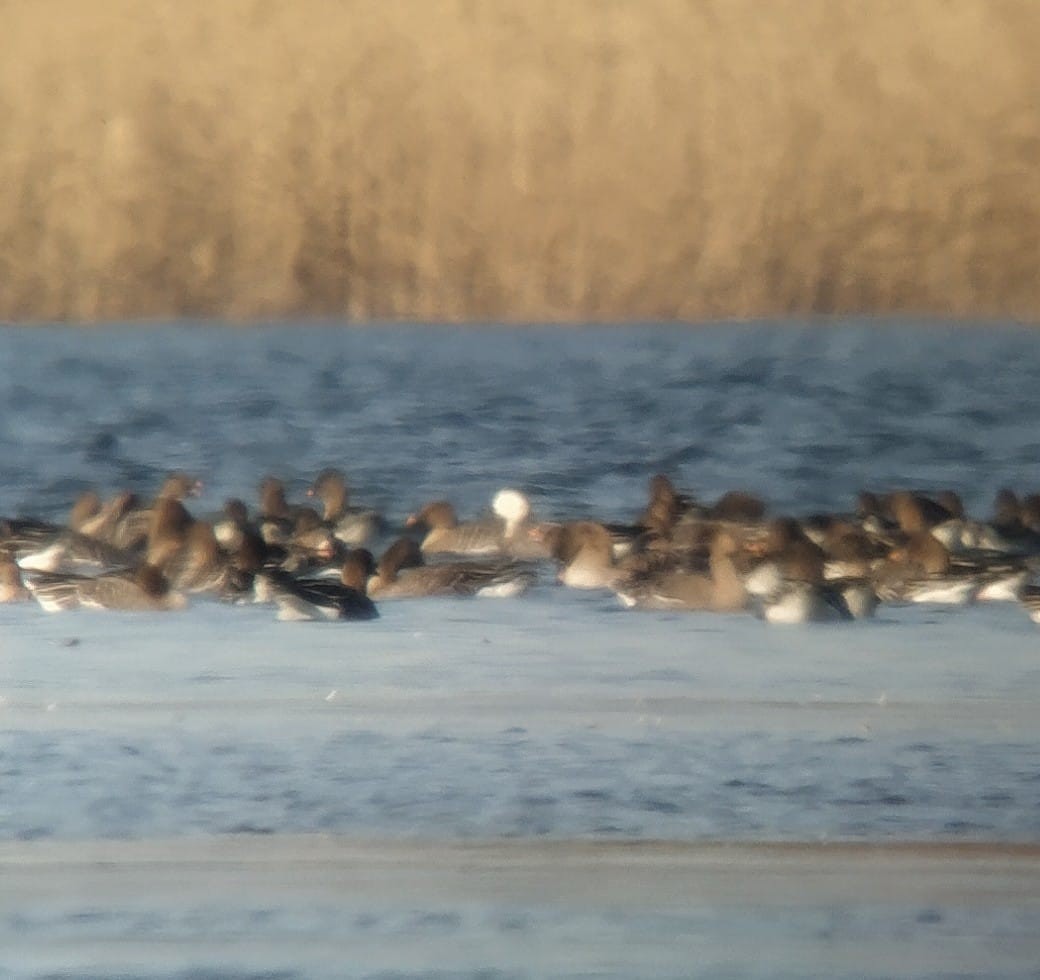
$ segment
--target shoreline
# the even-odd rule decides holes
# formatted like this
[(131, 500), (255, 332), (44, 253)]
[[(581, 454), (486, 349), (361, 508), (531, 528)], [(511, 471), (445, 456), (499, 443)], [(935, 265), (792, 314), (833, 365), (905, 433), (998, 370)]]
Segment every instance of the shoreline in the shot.
[(309, 900), (361, 893), (378, 900), (535, 901), (565, 905), (588, 902), (622, 908), (733, 904), (818, 906), (836, 902), (886, 905), (931, 903), (1040, 906), (1040, 842), (935, 841), (857, 842), (684, 842), (653, 840), (526, 839), (455, 841), (328, 836), (244, 834), (165, 839), (0, 842), (0, 870), (7, 885), (0, 908), (80, 892), (108, 902), (144, 889), (167, 900), (228, 892), (228, 898), (260, 890)]

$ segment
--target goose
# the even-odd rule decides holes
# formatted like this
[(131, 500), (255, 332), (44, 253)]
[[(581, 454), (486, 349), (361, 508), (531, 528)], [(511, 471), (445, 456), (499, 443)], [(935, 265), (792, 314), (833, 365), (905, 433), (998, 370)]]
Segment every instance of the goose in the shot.
[(306, 491), (307, 495), (321, 501), (323, 507), (322, 520), (336, 538), (347, 545), (356, 547), (364, 545), (384, 529), (383, 517), (374, 509), (349, 505), (349, 491), (345, 475), (340, 469), (326, 468), (320, 472), (313, 483)]
[(374, 599), (387, 600), (444, 596), (475, 596), (489, 598), (508, 598), (517, 596), (528, 590), (536, 579), (535, 571), (523, 563), (508, 559), (485, 561), (460, 561), (426, 564), (420, 547), (410, 538), (402, 537), (389, 546), (379, 560), (375, 574), (368, 579), (367, 592)]
[(297, 578), (280, 569), (267, 569), (257, 574), (254, 581), (254, 597), (258, 602), (274, 602), (278, 608), (277, 618), (282, 621), (333, 620), (367, 621), (378, 618), (378, 609), (362, 588), (353, 583), (353, 565), (345, 566), (340, 583), (326, 579)]
[(672, 569), (646, 573), (634, 572), (612, 586), (622, 604), (627, 608), (652, 609), (676, 609), (702, 611), (732, 612), (744, 609), (748, 603), (748, 593), (733, 561), (733, 556), (739, 551), (739, 543), (733, 535), (725, 531), (718, 531), (712, 541), (707, 572)]
[(22, 581), (21, 571), (17, 564), (10, 556), (0, 554), (0, 603), (11, 603), (29, 600), (33, 597)]
[(502, 527), (498, 520), (460, 522), (452, 504), (446, 500), (438, 500), (426, 504), (416, 512), (406, 517), (405, 526), (426, 531), (420, 546), (424, 554), (490, 555), (499, 554), (502, 550)]
[(80, 608), (131, 611), (162, 611), (183, 609), (187, 605), (186, 596), (172, 589), (160, 570), (153, 565), (143, 564), (136, 568), (94, 576), (41, 572), (27, 576), (26, 585), (45, 612), (55, 612)]

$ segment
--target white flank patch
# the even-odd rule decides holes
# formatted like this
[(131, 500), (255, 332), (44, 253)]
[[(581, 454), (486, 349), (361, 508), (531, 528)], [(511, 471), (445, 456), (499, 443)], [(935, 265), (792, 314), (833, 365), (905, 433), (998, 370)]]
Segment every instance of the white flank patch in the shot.
[(66, 548), (59, 541), (41, 550), (23, 556), (16, 561), (20, 568), (27, 571), (52, 572), (58, 571), (64, 559)]
[(913, 588), (907, 597), (911, 602), (918, 603), (949, 604), (965, 604), (971, 599), (975, 592), (978, 584), (974, 578), (945, 580), (932, 584), (922, 584)]
[(476, 592), (476, 597), (487, 598), (513, 598), (519, 596), (525, 591), (527, 583), (520, 577), (486, 585)]
[(1028, 573), (1026, 569), (994, 580), (987, 583), (980, 588), (976, 596), (977, 601), (999, 602), (1017, 601), (1022, 590), (1028, 578)]
[(781, 589), (783, 582), (777, 563), (769, 561), (759, 565), (745, 578), (744, 583), (745, 588), (749, 595), (760, 597), (767, 597), (775, 594)]

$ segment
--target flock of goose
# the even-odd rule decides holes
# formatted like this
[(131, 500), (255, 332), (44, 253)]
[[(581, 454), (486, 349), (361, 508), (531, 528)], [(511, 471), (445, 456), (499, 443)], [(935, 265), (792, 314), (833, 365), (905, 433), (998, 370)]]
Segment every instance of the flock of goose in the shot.
[(228, 499), (221, 513), (208, 518), (191, 513), (186, 502), (200, 491), (200, 483), (184, 473), (172, 473), (151, 501), (127, 490), (106, 501), (89, 491), (74, 502), (66, 525), (24, 518), (0, 518), (0, 602), (35, 601), (46, 611), (77, 609), (166, 610), (184, 608), (190, 595), (208, 595), (225, 601), (272, 603), (279, 619), (372, 619), (380, 601), (430, 596), (516, 597), (554, 570), (556, 583), (573, 588), (610, 590), (628, 608), (730, 612), (749, 610), (776, 624), (871, 617), (879, 602), (961, 603), (1002, 600), (1018, 603), (1040, 624), (1040, 494), (1021, 498), (1009, 489), (998, 492), (990, 520), (968, 518), (956, 493), (929, 495), (901, 489), (884, 495), (862, 492), (851, 513), (788, 517), (769, 516), (762, 500), (737, 490), (708, 505), (678, 491), (666, 475), (652, 477), (646, 507), (626, 526), (591, 520), (560, 522), (533, 521), (528, 499), (516, 489), (498, 491), (488, 517), (461, 523), (449, 501), (427, 503), (395, 528), (373, 509), (351, 505), (344, 473), (327, 468), (308, 487), (308, 502), (289, 503), (283, 482), (273, 476), (262, 480), (254, 509), (240, 499)]

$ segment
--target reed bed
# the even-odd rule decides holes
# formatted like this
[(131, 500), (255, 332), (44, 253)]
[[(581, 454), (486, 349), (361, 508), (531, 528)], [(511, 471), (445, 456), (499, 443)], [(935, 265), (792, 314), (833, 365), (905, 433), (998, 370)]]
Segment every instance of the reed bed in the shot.
[(8, 320), (100, 320), (178, 316), (246, 319), (284, 317), (550, 320), (685, 319), (864, 312), (1038, 318), (1040, 304), (1040, 5), (1031, 0), (309, 0), (5, 0), (0, 0), (6, 55), (0, 62), (0, 318)]

